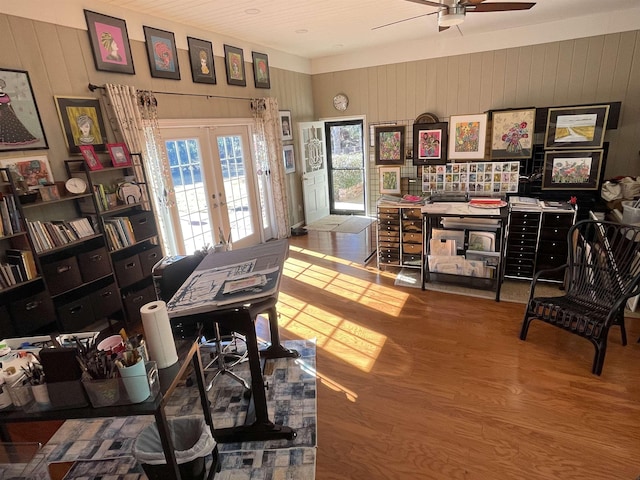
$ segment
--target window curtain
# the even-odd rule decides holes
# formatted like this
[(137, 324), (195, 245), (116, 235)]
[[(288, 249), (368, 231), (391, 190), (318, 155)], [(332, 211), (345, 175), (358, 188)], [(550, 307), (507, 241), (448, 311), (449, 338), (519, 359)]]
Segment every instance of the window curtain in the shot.
[(278, 104), (276, 98), (261, 98), (251, 100), (251, 108), (256, 124), (256, 143), (265, 147), (270, 173), (271, 188), (276, 225), (275, 232), (278, 239), (287, 238), (290, 234), (290, 223), (288, 213), (288, 207), (283, 158), (283, 151)]

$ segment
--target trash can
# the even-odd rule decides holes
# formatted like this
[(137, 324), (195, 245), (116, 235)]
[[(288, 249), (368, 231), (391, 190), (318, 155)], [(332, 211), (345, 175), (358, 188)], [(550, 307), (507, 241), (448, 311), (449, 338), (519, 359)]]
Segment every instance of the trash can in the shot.
[[(182, 480), (202, 480), (205, 475), (206, 466), (205, 457), (209, 454), (213, 453), (213, 460), (211, 468), (218, 472), (218, 454), (216, 442), (203, 418), (198, 416), (186, 416), (168, 419), (170, 435), (175, 449), (175, 454)], [(153, 423), (145, 428), (136, 439), (133, 450), (135, 458), (141, 465), (149, 480), (164, 480), (172, 477), (168, 469), (157, 426)]]

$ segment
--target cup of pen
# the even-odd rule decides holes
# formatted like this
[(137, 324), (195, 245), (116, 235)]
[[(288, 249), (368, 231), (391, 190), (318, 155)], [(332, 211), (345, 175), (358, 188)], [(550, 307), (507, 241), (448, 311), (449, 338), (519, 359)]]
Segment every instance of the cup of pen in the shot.
[(131, 403), (139, 403), (145, 401), (151, 395), (144, 359), (134, 351), (127, 351), (123, 353), (121, 360), (115, 361), (125, 389)]

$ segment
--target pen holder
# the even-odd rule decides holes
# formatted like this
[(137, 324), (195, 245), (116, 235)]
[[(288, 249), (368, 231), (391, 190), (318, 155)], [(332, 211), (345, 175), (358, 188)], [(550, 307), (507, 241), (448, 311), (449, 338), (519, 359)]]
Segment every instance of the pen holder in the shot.
[(118, 367), (127, 394), (131, 403), (140, 403), (147, 399), (150, 395), (150, 390), (145, 368), (145, 363), (140, 359), (136, 364), (126, 367)]

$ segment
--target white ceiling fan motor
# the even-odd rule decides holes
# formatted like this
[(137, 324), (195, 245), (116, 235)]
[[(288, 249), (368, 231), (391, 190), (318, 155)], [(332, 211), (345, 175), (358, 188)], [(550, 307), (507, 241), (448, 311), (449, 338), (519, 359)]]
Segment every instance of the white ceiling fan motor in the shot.
[(455, 4), (439, 11), (438, 11), (437, 15), (438, 27), (448, 27), (455, 26), (460, 24), (464, 22), (466, 11), (465, 7), (458, 4)]

